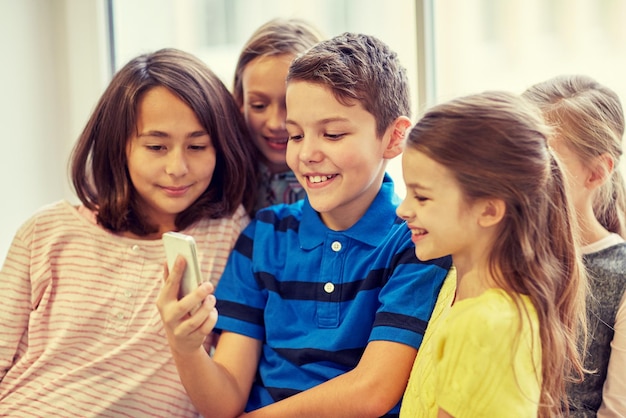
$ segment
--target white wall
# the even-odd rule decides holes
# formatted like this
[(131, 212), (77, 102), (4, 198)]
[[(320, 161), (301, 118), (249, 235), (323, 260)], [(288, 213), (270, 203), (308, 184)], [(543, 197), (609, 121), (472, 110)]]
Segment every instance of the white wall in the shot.
[(69, 152), (107, 80), (106, 48), (104, 24), (104, 2), (100, 0), (0, 0), (0, 44), (2, 92), (0, 99), (0, 185), (2, 192), (0, 207), (0, 263), (4, 260), (11, 241), (18, 228), (40, 206), (64, 198), (73, 200), (66, 169)]

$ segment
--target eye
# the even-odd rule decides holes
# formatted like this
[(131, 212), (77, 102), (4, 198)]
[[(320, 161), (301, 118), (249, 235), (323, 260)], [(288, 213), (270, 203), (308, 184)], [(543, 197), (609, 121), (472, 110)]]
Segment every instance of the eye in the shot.
[(298, 141), (302, 140), (304, 136), (305, 135), (299, 134), (295, 135), (290, 135), (288, 138), (289, 140)]
[(166, 147), (162, 145), (146, 145), (146, 148), (151, 151), (160, 151), (166, 149)]
[(255, 111), (261, 111), (265, 109), (266, 109), (267, 105), (264, 103), (257, 102), (253, 103), (250, 103), (250, 108), (254, 110)]
[(195, 151), (201, 151), (206, 149), (208, 147), (204, 145), (190, 145), (189, 148), (190, 150)]
[(324, 136), (331, 140), (338, 140), (342, 138), (347, 134), (345, 133), (333, 134), (329, 133), (325, 133)]
[(425, 202), (429, 200), (430, 199), (421, 195), (415, 194), (413, 198), (419, 202)]

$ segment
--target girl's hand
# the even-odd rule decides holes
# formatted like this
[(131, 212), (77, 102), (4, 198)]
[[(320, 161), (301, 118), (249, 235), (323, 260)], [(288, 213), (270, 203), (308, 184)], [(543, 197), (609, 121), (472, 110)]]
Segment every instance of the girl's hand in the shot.
[[(202, 346), (204, 341), (214, 328), (217, 321), (218, 314), (215, 306), (216, 300), (213, 294), (214, 288), (210, 282), (205, 282), (192, 292), (180, 300), (177, 299), (180, 283), (185, 267), (185, 259), (179, 255), (170, 274), (166, 263), (164, 263), (164, 284), (160, 292), (156, 303), (162, 320), (171, 350), (176, 353), (185, 354), (193, 352)], [(191, 314), (190, 313), (201, 302), (200, 307)]]

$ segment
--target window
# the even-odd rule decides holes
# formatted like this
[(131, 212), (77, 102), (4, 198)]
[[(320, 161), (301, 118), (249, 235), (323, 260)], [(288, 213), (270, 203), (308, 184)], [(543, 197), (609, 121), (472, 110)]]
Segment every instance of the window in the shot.
[[(395, 50), (408, 70), (412, 90), (414, 118), (428, 105), (460, 95), (491, 89), (505, 89), (520, 93), (529, 85), (561, 73), (586, 73), (614, 90), (626, 101), (626, 53), (626, 0), (245, 0), (47, 0), (21, 0), (1, 4), (0, 31), (5, 39), (12, 39), (5, 45), (12, 62), (0, 70), (3, 79), (11, 80), (3, 100), (4, 129), (0, 176), (8, 180), (3, 203), (3, 216), (0, 221), (0, 259), (4, 257), (15, 231), (39, 206), (63, 198), (76, 202), (67, 181), (67, 163), (70, 149), (114, 70), (137, 54), (164, 47), (177, 47), (199, 55), (230, 87), (236, 58), (242, 45), (255, 28), (272, 17), (300, 17), (309, 20), (330, 36), (346, 31), (363, 32), (378, 36)], [(395, 158), (389, 166), (399, 194), (404, 195), (399, 158)], [(113, 23), (109, 34), (106, 22)], [(113, 50), (107, 51), (107, 40)]]
[[(414, 118), (418, 108), (417, 84), (416, 7), (414, 0), (393, 0), (393, 7), (389, 7), (389, 2), (377, 0), (263, 0), (140, 0), (130, 1), (112, 0), (114, 51), (115, 68), (118, 69), (137, 54), (168, 46), (186, 50), (203, 59), (228, 87), (232, 87), (234, 69), (241, 47), (256, 28), (269, 19), (276, 17), (293, 17), (306, 19), (315, 25), (328, 37), (347, 31), (367, 33), (378, 37), (396, 51), (408, 72), (412, 89)], [(396, 188), (400, 195), (404, 194), (400, 158), (394, 158), (387, 169), (395, 180)]]
[[(623, 103), (626, 98), (626, 56), (625, 52), (626, 34), (626, 2), (621, 0), (503, 0), (431, 0), (434, 20), (434, 90), (431, 100), (438, 101), (446, 100), (456, 96), (492, 89), (502, 89), (520, 93), (533, 84), (560, 74), (582, 73), (588, 75), (617, 92)], [(626, 164), (622, 158), (621, 169), (626, 174)]]

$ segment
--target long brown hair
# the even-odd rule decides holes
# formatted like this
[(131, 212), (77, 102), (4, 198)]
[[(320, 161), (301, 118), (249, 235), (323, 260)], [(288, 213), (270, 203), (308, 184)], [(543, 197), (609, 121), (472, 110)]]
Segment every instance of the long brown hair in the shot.
[(619, 166), (623, 151), (624, 119), (623, 109), (619, 97), (614, 91), (586, 75), (562, 75), (531, 86), (522, 95), (539, 106), (543, 112), (547, 122), (553, 126), (556, 135), (564, 139), (566, 144), (580, 159), (584, 163), (590, 162), (599, 155), (606, 154), (613, 160), (614, 168), (609, 180), (598, 189), (594, 196), (593, 207), (595, 216), (604, 228), (626, 238), (626, 185)]
[(78, 197), (87, 208), (97, 211), (98, 223), (113, 232), (129, 231), (142, 237), (158, 230), (143, 216), (137, 194), (131, 182), (127, 167), (126, 146), (136, 127), (138, 102), (147, 91), (157, 86), (163, 86), (179, 97), (193, 110), (201, 124), (209, 134), (216, 151), (216, 165), (210, 185), (192, 205), (179, 214), (176, 219), (176, 228), (183, 229), (202, 217), (219, 218), (233, 214), (241, 203), (250, 212), (254, 206), (256, 179), (251, 142), (247, 138), (248, 133), (242, 116), (231, 94), (216, 75), (201, 61), (191, 54), (175, 49), (164, 49), (151, 53), (141, 55), (133, 59), (117, 72), (101, 97), (74, 148), (70, 162), (72, 181)]
[(553, 417), (562, 415), (562, 403), (567, 404), (564, 385), (568, 379), (580, 379), (584, 370), (577, 345), (578, 337), (585, 326), (585, 302), (586, 278), (574, 242), (575, 220), (565, 190), (565, 182), (557, 161), (547, 144), (548, 131), (537, 108), (515, 95), (503, 92), (486, 92), (456, 99), (431, 108), (412, 129), (407, 140), (407, 146), (419, 150), (452, 172), (468, 200), (492, 197), (504, 200), (506, 209), (499, 234), (489, 255), (489, 264), (497, 285), (503, 289), (516, 301), (521, 316), (524, 312), (520, 299), (521, 294), (529, 296), (538, 314), (542, 354), (542, 386), (539, 413), (539, 417)]

